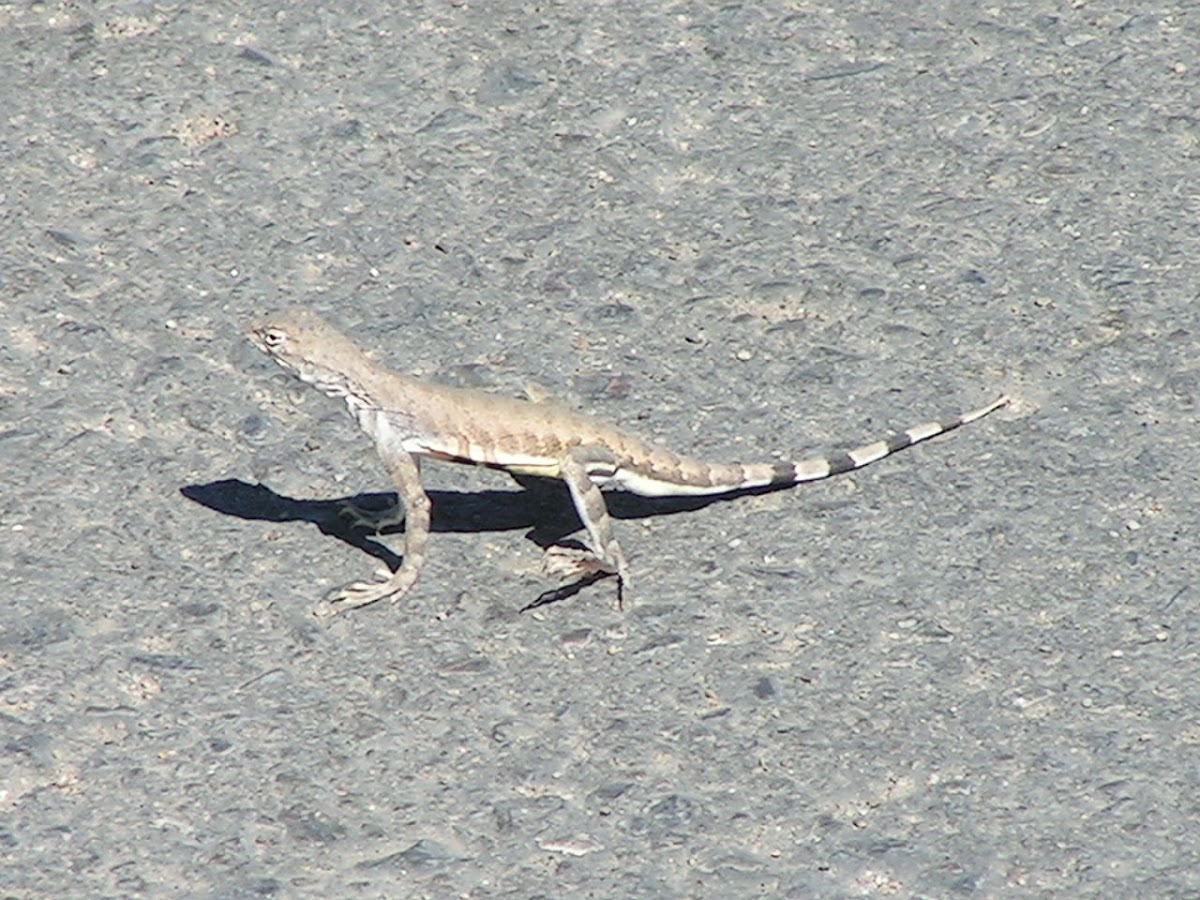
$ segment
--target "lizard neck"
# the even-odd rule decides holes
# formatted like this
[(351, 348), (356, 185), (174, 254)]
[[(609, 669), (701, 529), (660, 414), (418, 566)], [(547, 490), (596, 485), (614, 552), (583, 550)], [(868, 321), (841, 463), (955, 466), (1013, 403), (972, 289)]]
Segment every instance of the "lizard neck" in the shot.
[(364, 406), (369, 404), (368, 392), (362, 382), (344, 373), (325, 372), (301, 373), (301, 380), (307, 383), (328, 396), (344, 399), (351, 408)]
[[(345, 401), (352, 415), (359, 419), (363, 410), (378, 407), (369, 386), (372, 379), (371, 368), (368, 363), (342, 369), (301, 365), (293, 368), (294, 374), (303, 382), (331, 397), (340, 398)], [(285, 364), (285, 368), (291, 368)]]
[(338, 365), (319, 364), (315, 361), (305, 360), (300, 365), (281, 363), (303, 382), (331, 397), (342, 399), (359, 427), (378, 443), (386, 438), (400, 422), (410, 422), (414, 418), (412, 407), (428, 389), (414, 379), (393, 373), (376, 365), (364, 356), (353, 360), (340, 360)]

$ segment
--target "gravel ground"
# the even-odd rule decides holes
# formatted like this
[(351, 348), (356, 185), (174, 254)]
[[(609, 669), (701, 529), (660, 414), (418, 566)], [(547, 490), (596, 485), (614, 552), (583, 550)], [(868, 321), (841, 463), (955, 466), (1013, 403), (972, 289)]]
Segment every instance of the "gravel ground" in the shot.
[[(7, 897), (502, 897), (1195, 896), (1200, 893), (1197, 512), (1200, 20), (1178, 6), (1129, 11), (1098, 3), (929, 4), (542, 4), (439, 2), (272, 8), (213, 2), (1, 5), (0, 346), (0, 566), (8, 597), (0, 616), (0, 895)], [(427, 464), (436, 517), (427, 570), (404, 603), (321, 620), (312, 614), (326, 592), (396, 557), (327, 526), (334, 500), (389, 489), (367, 442), (335, 402), (289, 380), (241, 336), (261, 311), (287, 303), (318, 308), (395, 369), (514, 395), (530, 384), (677, 449), (717, 459), (793, 458), (841, 448), (1011, 392), (1014, 405), (957, 433), (832, 482), (675, 513), (617, 504), (635, 592), (621, 611), (607, 582), (531, 614), (517, 611), (546, 587), (528, 531), (544, 513), (499, 472)]]

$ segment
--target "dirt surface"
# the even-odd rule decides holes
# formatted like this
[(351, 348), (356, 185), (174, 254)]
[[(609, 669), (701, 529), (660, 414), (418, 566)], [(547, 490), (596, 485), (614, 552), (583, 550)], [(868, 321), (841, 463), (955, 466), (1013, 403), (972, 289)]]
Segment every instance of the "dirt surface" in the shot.
[[(1193, 896), (1200, 892), (1197, 513), (1200, 20), (1191, 12), (1073, 3), (882, 4), (345, 4), (285, 9), (233, 3), (0, 5), (0, 208), (0, 574), (0, 894), (6, 897), (498, 897)], [(397, 558), (373, 540), (341, 539), (327, 521), (337, 499), (389, 489), (367, 442), (337, 403), (291, 381), (241, 336), (261, 311), (288, 303), (316, 307), (397, 370), (516, 395), (528, 384), (677, 449), (721, 460), (791, 458), (847, 447), (1011, 392), (1012, 408), (846, 478), (669, 515), (625, 508), (617, 527), (636, 582), (624, 611), (606, 582), (531, 614), (517, 611), (546, 587), (528, 531), (540, 514), (500, 472), (427, 464), (436, 522), (427, 569), (405, 602), (323, 620), (312, 615), (325, 593)]]

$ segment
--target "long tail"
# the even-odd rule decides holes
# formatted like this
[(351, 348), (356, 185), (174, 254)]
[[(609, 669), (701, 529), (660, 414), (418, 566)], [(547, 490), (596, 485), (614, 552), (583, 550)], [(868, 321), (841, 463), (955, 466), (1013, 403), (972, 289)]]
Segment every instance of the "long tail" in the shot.
[(858, 469), (892, 454), (921, 442), (954, 430), (981, 418), (1010, 402), (1009, 396), (1002, 396), (991, 403), (946, 422), (932, 422), (913, 427), (887, 438), (862, 446), (850, 451), (832, 456), (775, 465), (769, 485), (785, 485), (818, 480)]
[[(1008, 403), (1010, 398), (1004, 396), (987, 405), (946, 422), (934, 422), (914, 427), (888, 438), (831, 457), (779, 463), (711, 463), (695, 458), (680, 456), (664, 449), (638, 442), (635, 447), (618, 447), (621, 456), (628, 460), (638, 460), (639, 465), (622, 465), (614, 475), (610, 462), (596, 471), (589, 470), (589, 476), (604, 487), (614, 487), (649, 497), (685, 496), (707, 496), (768, 487), (782, 487), (826, 478), (860, 468), (905, 448), (956, 429), (980, 418)], [(613, 442), (628, 440), (621, 435), (614, 434)]]

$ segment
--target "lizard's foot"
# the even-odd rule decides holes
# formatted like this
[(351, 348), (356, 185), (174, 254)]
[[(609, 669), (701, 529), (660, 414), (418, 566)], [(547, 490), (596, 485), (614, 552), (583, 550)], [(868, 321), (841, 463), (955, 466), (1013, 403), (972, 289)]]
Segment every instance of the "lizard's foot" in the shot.
[(622, 609), (629, 578), (619, 565), (602, 560), (586, 548), (568, 545), (553, 545), (546, 549), (543, 558), (543, 571), (550, 577), (560, 580), (561, 586), (544, 592), (523, 608), (522, 612), (548, 605), (573, 596), (592, 584), (609, 577), (617, 578), (617, 606)]
[(412, 582), (411, 578), (399, 579), (396, 573), (384, 579), (371, 582), (353, 582), (330, 592), (323, 603), (314, 610), (317, 616), (323, 618), (345, 611), (368, 606), (383, 600), (396, 601), (408, 590)]
[(386, 508), (378, 509), (360, 504), (352, 500), (345, 500), (338, 503), (337, 518), (346, 522), (349, 527), (364, 530), (378, 535), (386, 529), (403, 524), (405, 520), (405, 512), (399, 501), (395, 500)]
[(617, 574), (617, 568), (603, 561), (588, 549), (577, 546), (555, 544), (545, 550), (542, 560), (542, 571), (548, 578), (563, 582), (591, 577), (597, 579), (604, 576)]

